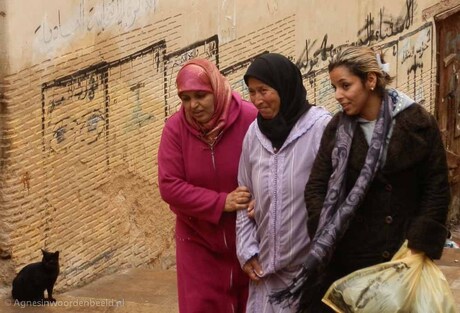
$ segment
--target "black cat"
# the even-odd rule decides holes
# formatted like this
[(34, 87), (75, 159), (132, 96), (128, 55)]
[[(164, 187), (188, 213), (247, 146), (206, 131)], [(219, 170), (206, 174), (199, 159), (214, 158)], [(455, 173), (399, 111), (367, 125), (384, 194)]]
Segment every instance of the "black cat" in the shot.
[[(33, 263), (25, 266), (17, 275), (13, 281), (12, 292), (12, 296), (15, 300), (22, 301), (31, 301), (35, 303), (45, 303), (48, 301), (53, 302), (57, 301), (52, 296), (53, 288), (59, 273), (59, 251), (53, 252), (49, 252), (42, 249), (43, 257), (41, 262)], [(43, 297), (45, 289), (47, 290), (48, 298)]]

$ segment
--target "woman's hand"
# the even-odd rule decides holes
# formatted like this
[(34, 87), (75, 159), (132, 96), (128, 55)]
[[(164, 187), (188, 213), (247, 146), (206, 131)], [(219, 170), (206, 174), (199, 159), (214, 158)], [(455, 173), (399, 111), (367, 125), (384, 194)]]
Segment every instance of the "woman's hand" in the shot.
[(262, 268), (258, 260), (258, 256), (256, 255), (255, 255), (245, 263), (243, 267), (243, 271), (248, 275), (251, 280), (256, 281), (260, 281), (260, 277), (262, 277), (263, 273)]
[(248, 207), (251, 200), (251, 193), (250, 193), (248, 188), (244, 186), (240, 186), (235, 189), (235, 190), (228, 194), (225, 203), (224, 211), (227, 212), (239, 211), (238, 210), (249, 208)]
[(247, 215), (249, 219), (254, 219), (255, 213), (255, 209), (254, 211), (255, 205), (255, 200), (251, 200), (248, 206), (247, 211)]

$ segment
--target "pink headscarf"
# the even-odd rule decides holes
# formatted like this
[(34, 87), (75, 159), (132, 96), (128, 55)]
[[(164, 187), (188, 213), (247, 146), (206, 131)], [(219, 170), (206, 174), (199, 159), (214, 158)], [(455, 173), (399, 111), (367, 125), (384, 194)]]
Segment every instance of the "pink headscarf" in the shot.
[(203, 124), (198, 123), (192, 116), (191, 113), (184, 109), (186, 119), (191, 126), (199, 131), (203, 134), (203, 138), (209, 143), (213, 143), (225, 125), (227, 120), (231, 101), (232, 93), (230, 85), (228, 81), (220, 72), (214, 63), (205, 59), (192, 59), (185, 64), (179, 71), (176, 78), (176, 86), (179, 94), (185, 91), (204, 91), (213, 93), (215, 101), (214, 106), (214, 113), (211, 119), (207, 122)]

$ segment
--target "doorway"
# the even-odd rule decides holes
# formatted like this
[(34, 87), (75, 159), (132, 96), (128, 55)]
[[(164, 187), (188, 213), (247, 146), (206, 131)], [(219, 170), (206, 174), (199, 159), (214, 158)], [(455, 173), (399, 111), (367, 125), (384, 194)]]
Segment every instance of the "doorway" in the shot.
[(451, 186), (452, 198), (449, 219), (451, 220), (460, 218), (460, 12), (449, 14), (441, 14), (435, 17), (436, 24), (438, 80), (436, 111), (436, 115), (447, 153), (449, 172), (449, 181)]

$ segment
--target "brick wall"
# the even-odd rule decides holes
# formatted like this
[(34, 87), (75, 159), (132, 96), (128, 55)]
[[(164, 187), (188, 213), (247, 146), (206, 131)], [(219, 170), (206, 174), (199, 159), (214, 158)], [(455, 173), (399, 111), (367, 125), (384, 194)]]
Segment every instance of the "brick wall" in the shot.
[[(39, 260), (42, 248), (61, 251), (61, 271), (58, 288), (81, 284), (104, 273), (125, 267), (143, 265), (171, 267), (173, 250), (173, 216), (159, 197), (156, 180), (156, 151), (165, 117), (164, 102), (164, 57), (166, 48), (163, 38), (170, 38), (180, 25), (172, 18), (103, 40), (94, 47), (78, 50), (31, 67), (5, 78), (5, 94), (3, 118), (5, 122), (4, 135), (8, 148), (3, 160), (2, 193), (3, 204), (1, 233), (4, 237), (1, 249), (11, 256), (5, 276), (1, 276), (4, 284), (10, 282), (13, 276), (12, 268), (18, 270), (26, 263)], [(169, 49), (177, 49), (174, 40), (168, 40)]]
[[(181, 15), (177, 15), (147, 26), (100, 41), (93, 47), (78, 50), (33, 66), (5, 78), (5, 137), (7, 141), (2, 190), (4, 223), (0, 232), (5, 238), (0, 248), (13, 258), (2, 262), (2, 283), (8, 284), (19, 269), (27, 263), (40, 260), (41, 248), (61, 251), (61, 272), (58, 282), (58, 290), (80, 285), (109, 272), (132, 266), (159, 266), (166, 268), (174, 266), (173, 215), (161, 200), (157, 187), (156, 153), (165, 118), (177, 110), (178, 101), (174, 84), (175, 75), (183, 63), (194, 57), (203, 57), (213, 60), (228, 76), (233, 86), (244, 94), (242, 76), (251, 59), (264, 51), (276, 51), (291, 56), (294, 52), (294, 16), (287, 16), (233, 42), (220, 45), (216, 35), (182, 47), (177, 44), (176, 35), (184, 25), (180, 24)], [(256, 44), (247, 44), (250, 39)]]

